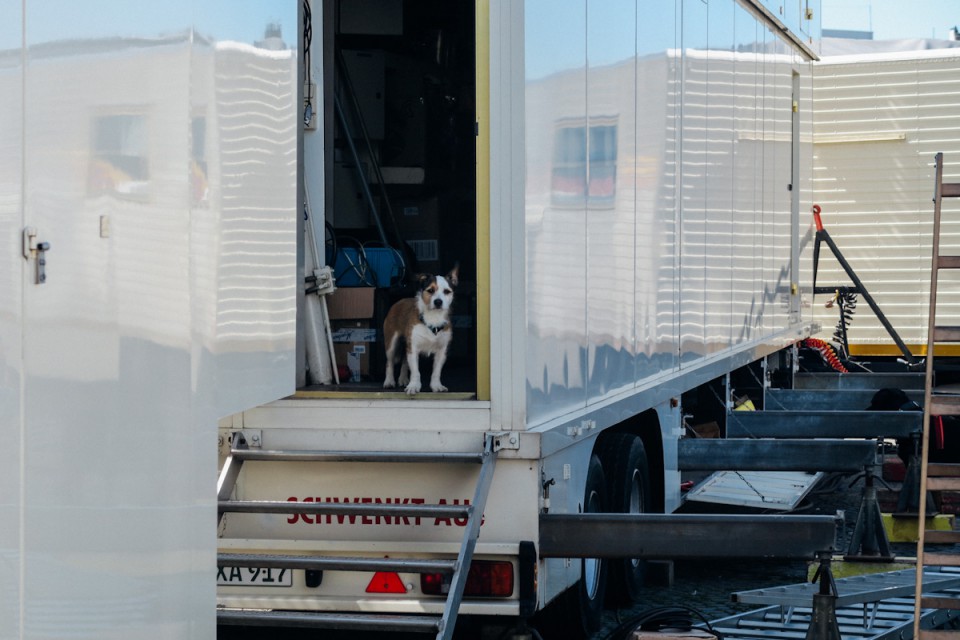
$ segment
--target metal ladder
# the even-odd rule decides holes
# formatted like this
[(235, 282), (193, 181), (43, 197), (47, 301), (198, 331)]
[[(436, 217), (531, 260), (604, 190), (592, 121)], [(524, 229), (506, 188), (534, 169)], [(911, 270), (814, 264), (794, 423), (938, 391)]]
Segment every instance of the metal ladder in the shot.
[[(249, 447), (238, 431), (234, 436), (230, 454), (223, 465), (218, 482), (218, 527), (227, 513), (290, 514), (361, 516), (423, 517), (467, 519), (457, 559), (414, 558), (326, 557), (312, 555), (242, 554), (218, 553), (218, 567), (252, 567), (315, 571), (416, 572), (451, 574), (449, 591), (441, 615), (417, 615), (278, 611), (217, 608), (217, 622), (224, 625), (305, 627), (363, 631), (430, 633), (438, 640), (447, 640), (452, 637), (479, 531), (499, 449), (499, 436), (487, 434), (482, 451), (461, 453), (263, 450)], [(481, 466), (472, 503), (465, 505), (424, 505), (275, 501), (248, 501), (230, 500), (244, 461), (297, 462), (445, 463), (477, 463)]]
[[(925, 379), (920, 488), (920, 495), (925, 497), (928, 491), (948, 490), (953, 491), (960, 490), (960, 464), (932, 464), (928, 462), (931, 416), (960, 415), (960, 395), (933, 394), (934, 360), (934, 347), (939, 342), (960, 342), (960, 326), (937, 326), (936, 321), (936, 310), (938, 275), (941, 269), (960, 269), (960, 256), (940, 256), (941, 203), (944, 197), (960, 197), (960, 183), (943, 183), (943, 153), (936, 153), (935, 160), (934, 214), (932, 242), (932, 260)], [(925, 551), (925, 543), (948, 544), (960, 543), (960, 531), (925, 531), (927, 499), (920, 499), (918, 516), (917, 570), (914, 611), (914, 638), (931, 640), (947, 638), (960, 638), (960, 631), (924, 630), (920, 628), (921, 610), (926, 609), (960, 609), (960, 597), (931, 597), (922, 595), (923, 571), (932, 566), (960, 566), (960, 555)]]

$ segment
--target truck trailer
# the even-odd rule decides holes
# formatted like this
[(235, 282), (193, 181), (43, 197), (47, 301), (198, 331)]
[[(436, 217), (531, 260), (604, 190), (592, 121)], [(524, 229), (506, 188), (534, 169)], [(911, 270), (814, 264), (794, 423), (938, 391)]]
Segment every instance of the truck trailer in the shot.
[[(564, 632), (585, 635), (596, 626), (605, 601), (630, 601), (642, 586), (645, 564), (640, 560), (550, 557), (548, 516), (592, 512), (671, 514), (681, 503), (677, 443), (696, 416), (696, 396), (733, 371), (790, 365), (779, 355), (812, 333), (800, 265), (809, 220), (811, 60), (818, 11), (793, 3), (669, 1), (627, 2), (327, 3), (313, 7), (306, 103), (316, 119), (303, 134), (307, 254), (324, 255), (337, 289), (324, 294), (337, 356), (331, 366), (314, 356), (292, 395), (221, 419), (219, 615), (223, 624), (373, 624), (368, 614), (404, 614), (383, 622), (384, 628), (432, 630), (453, 623), (449, 611), (505, 625), (543, 611), (572, 614)], [(403, 272), (445, 274), (459, 265), (445, 393), (383, 389), (383, 313), (405, 290)], [(308, 256), (306, 289), (328, 291), (327, 275), (312, 271)]]
[[(0, 411), (6, 445), (0, 457), (0, 637), (214, 637), (214, 615), (222, 626), (289, 624), (452, 633), (457, 614), (508, 628), (548, 611), (570, 614), (568, 633), (589, 634), (606, 602), (635, 598), (646, 568), (640, 559), (589, 557), (563, 549), (564, 517), (580, 514), (671, 515), (681, 504), (678, 443), (717, 388), (732, 403), (725, 381), (743, 371), (757, 379), (790, 369), (793, 346), (811, 334), (806, 235), (812, 160), (811, 66), (819, 33), (819, 5), (813, 0), (569, 0), (245, 2), (207, 1), (132, 8), (115, 0), (80, 9), (72, 3), (26, 0), (1, 8), (0, 227), (7, 239), (0, 285)], [(382, 320), (390, 304), (413, 293), (417, 273), (447, 274), (458, 269), (443, 392), (384, 389)]]

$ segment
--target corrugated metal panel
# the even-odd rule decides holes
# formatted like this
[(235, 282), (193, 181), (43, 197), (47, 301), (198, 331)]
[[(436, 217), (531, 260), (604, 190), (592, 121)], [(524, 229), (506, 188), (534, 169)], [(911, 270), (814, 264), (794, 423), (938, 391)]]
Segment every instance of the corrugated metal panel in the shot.
[[(945, 153), (947, 181), (957, 181), (960, 172), (960, 54), (946, 49), (941, 57), (931, 57), (929, 52), (919, 52), (915, 58), (894, 59), (861, 57), (853, 61), (817, 63), (814, 67), (814, 159), (812, 168), (814, 201), (822, 205), (824, 224), (834, 240), (906, 343), (919, 346), (925, 339), (930, 273), (932, 216), (933, 156), (938, 151)], [(852, 344), (885, 345), (893, 342), (865, 304), (861, 304), (849, 333)], [(960, 203), (945, 203), (942, 241), (944, 254), (960, 253)], [(942, 286), (938, 316), (946, 324), (960, 323), (960, 287)], [(821, 257), (818, 285), (850, 284), (839, 266), (826, 251)], [(822, 295), (814, 307), (814, 318), (823, 324), (826, 334), (832, 334), (838, 318), (836, 309), (824, 310)]]

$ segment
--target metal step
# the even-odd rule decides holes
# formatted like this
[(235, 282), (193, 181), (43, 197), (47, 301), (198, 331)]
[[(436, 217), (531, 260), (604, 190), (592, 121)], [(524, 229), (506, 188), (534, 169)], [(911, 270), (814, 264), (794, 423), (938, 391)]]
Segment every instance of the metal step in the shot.
[(813, 439), (729, 438), (684, 438), (678, 441), (678, 470), (794, 471), (861, 471), (865, 466), (874, 464), (876, 456), (876, 443), (870, 440)]
[(316, 451), (241, 449), (232, 449), (230, 454), (246, 461), (267, 461), (278, 462), (282, 461), (303, 462), (363, 462), (382, 463), (386, 462), (407, 463), (481, 463), (484, 454), (467, 452), (457, 453), (433, 452), (381, 452), (359, 451)]
[(255, 626), (288, 627), (358, 631), (439, 633), (441, 629), (441, 616), (330, 613), (326, 612), (309, 612), (225, 609), (217, 608), (217, 623), (221, 625), (240, 626)]
[(218, 567), (248, 567), (310, 570), (386, 572), (431, 573), (453, 573), (456, 567), (456, 561), (452, 559), (359, 557), (319, 556), (296, 556), (284, 555), (219, 553), (217, 559)]
[(825, 372), (823, 373), (797, 373), (794, 377), (794, 388), (799, 389), (867, 389), (878, 390), (882, 388), (897, 388), (905, 390), (923, 390), (925, 378), (924, 373), (839, 373)]
[(799, 411), (734, 411), (727, 414), (726, 437), (731, 438), (851, 438), (908, 437), (922, 429), (923, 414), (919, 411), (825, 411), (821, 410)]
[[(876, 391), (872, 389), (768, 389), (764, 394), (765, 410), (802, 410), (855, 411), (867, 410)], [(924, 394), (922, 390), (910, 390), (905, 393), (912, 400), (922, 406)]]

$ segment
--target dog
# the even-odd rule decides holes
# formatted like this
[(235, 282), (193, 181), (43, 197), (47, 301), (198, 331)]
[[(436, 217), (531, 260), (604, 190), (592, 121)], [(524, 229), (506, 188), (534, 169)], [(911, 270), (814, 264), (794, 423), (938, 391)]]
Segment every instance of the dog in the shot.
[[(430, 388), (434, 393), (447, 391), (440, 378), (452, 337), (450, 314), (456, 288), (458, 284), (458, 264), (445, 276), (422, 274), (417, 276), (417, 292), (415, 296), (400, 300), (391, 307), (384, 321), (384, 335), (386, 355), (386, 373), (383, 388), (405, 386), (405, 392), (411, 396), (421, 391), (419, 360), (420, 355), (433, 355), (433, 363)], [(394, 373), (396, 363), (402, 359), (399, 377), (395, 382)]]

